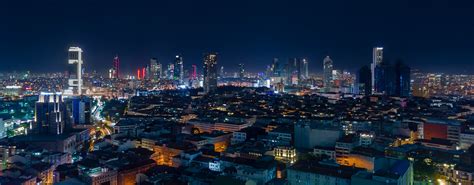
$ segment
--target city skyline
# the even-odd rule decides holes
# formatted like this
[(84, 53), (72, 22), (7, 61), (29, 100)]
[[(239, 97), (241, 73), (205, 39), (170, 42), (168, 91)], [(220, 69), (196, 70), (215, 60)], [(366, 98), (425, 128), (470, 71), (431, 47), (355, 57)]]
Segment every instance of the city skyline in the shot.
[[(474, 26), (469, 18), (470, 10), (474, 3), (470, 2), (449, 3), (436, 1), (424, 2), (318, 2), (285, 3), (281, 1), (228, 3), (215, 2), (153, 3), (137, 3), (132, 5), (119, 1), (109, 6), (104, 2), (90, 3), (89, 15), (70, 15), (64, 8), (71, 11), (88, 8), (84, 5), (70, 6), (64, 2), (57, 2), (50, 5), (30, 3), (37, 6), (23, 6), (14, 2), (9, 2), (0, 9), (5, 15), (1, 19), (5, 28), (0, 30), (0, 55), (1, 71), (23, 71), (44, 72), (63, 71), (67, 68), (63, 61), (68, 57), (63, 50), (73, 45), (84, 49), (84, 66), (86, 70), (106, 73), (114, 57), (119, 54), (123, 73), (133, 73), (137, 67), (148, 64), (150, 58), (156, 57), (163, 64), (172, 63), (176, 54), (183, 56), (185, 69), (194, 64), (200, 66), (203, 54), (212, 51), (219, 52), (220, 63), (229, 71), (238, 71), (238, 64), (243, 63), (248, 72), (263, 72), (265, 68), (275, 57), (285, 62), (288, 58), (308, 58), (310, 72), (322, 72), (324, 57), (329, 55), (334, 61), (334, 67), (354, 72), (361, 66), (372, 63), (372, 48), (379, 46), (384, 47), (384, 57), (393, 63), (400, 58), (414, 68), (427, 71), (453, 73), (472, 73), (474, 57), (469, 54), (473, 39), (472, 33)], [(182, 15), (173, 15), (171, 7), (178, 7)], [(112, 9), (125, 14), (110, 14)]]
[(0, 185), (66, 184), (83, 185), (220, 185), (398, 185), (445, 184), (474, 185), (474, 56), (472, 52), (474, 40), (474, 1), (409, 0), (387, 1), (314, 0), (292, 1), (277, 0), (203, 1), (178, 0), (172, 1), (27, 1), (0, 2)]

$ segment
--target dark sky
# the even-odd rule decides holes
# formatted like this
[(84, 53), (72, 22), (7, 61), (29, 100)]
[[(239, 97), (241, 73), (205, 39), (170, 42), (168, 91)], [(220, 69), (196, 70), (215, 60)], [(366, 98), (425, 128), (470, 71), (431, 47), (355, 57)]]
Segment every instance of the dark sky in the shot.
[(385, 58), (392, 60), (401, 58), (410, 66), (424, 70), (454, 73), (474, 73), (474, 0), (314, 0), (303, 1), (289, 0), (218, 0), (214, 1), (198, 0), (180, 0), (164, 1), (160, 0), (140, 1), (136, 0), (120, 1), (97, 0), (93, 1), (47, 0), (7, 0), (0, 2), (0, 71), (14, 70), (49, 71), (65, 71), (66, 65), (67, 47), (74, 45), (84, 48), (87, 70), (96, 70), (103, 73), (112, 65), (112, 59), (116, 53), (120, 56), (123, 69), (129, 71), (147, 64), (150, 57), (157, 57), (161, 63), (170, 63), (176, 54), (182, 54), (186, 67), (195, 64), (201, 66), (202, 54), (209, 51), (218, 51), (220, 56), (219, 61), (228, 71), (236, 71), (237, 63), (243, 63), (252, 71), (262, 70), (275, 56), (286, 62), (291, 57), (309, 57), (311, 71), (321, 71), (324, 56), (329, 55), (333, 58), (336, 68), (353, 70), (371, 62), (371, 47), (378, 46), (385, 46)]

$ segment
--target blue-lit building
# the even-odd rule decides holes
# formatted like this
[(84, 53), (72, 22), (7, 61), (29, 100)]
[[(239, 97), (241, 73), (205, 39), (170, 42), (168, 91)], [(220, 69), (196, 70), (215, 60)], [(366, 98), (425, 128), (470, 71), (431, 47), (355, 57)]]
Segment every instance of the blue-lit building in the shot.
[(71, 97), (66, 100), (68, 107), (70, 113), (71, 111), (72, 117), (72, 123), (75, 125), (84, 125), (91, 124), (91, 99), (85, 96), (74, 96), (76, 97)]

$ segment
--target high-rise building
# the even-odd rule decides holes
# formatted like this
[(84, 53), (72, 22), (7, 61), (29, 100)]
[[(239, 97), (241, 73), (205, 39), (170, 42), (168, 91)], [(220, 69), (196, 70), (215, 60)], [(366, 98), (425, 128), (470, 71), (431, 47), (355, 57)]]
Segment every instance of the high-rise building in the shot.
[(114, 78), (118, 79), (120, 76), (120, 60), (118, 56), (115, 56), (113, 62), (113, 76), (112, 74), (113, 78)]
[(297, 85), (300, 75), (299, 68), (300, 70), (300, 63), (298, 59), (296, 58), (290, 58), (287, 65), (287, 69), (286, 73), (287, 79), (287, 83), (291, 85)]
[(326, 56), (323, 61), (323, 76), (324, 86), (327, 87), (331, 87), (332, 85), (333, 80), (332, 76), (333, 66), (333, 62), (329, 56)]
[(174, 80), (178, 81), (181, 84), (183, 82), (184, 74), (183, 59), (180, 55), (176, 55), (174, 67)]
[(151, 58), (150, 61), (150, 79), (155, 80), (159, 80), (161, 77), (162, 70), (161, 68), (161, 64), (159, 63), (158, 62), (156, 58)]
[(72, 123), (75, 125), (86, 125), (91, 123), (91, 100), (89, 97), (85, 96), (72, 96), (74, 97), (69, 97), (64, 100), (65, 101), (68, 108), (68, 112), (72, 113)]
[(209, 53), (211, 54), (206, 54), (204, 58), (204, 68), (203, 72), (204, 78), (204, 84), (203, 82), (204, 88), (204, 92), (207, 93), (208, 93), (216, 89), (217, 89), (217, 74), (218, 70), (217, 65), (217, 54), (215, 53)]
[(365, 66), (364, 65), (358, 72), (358, 78), (359, 92), (362, 94), (366, 95), (370, 95), (372, 92), (372, 76), (370, 66), (369, 68), (366, 64)]
[(278, 58), (274, 58), (272, 64), (271, 69), (273, 73), (274, 78), (275, 77), (281, 77), (282, 73), (281, 68), (279, 61), (279, 59)]
[(245, 77), (245, 67), (243, 63), (240, 63), (239, 66), (239, 78), (242, 79)]
[(304, 59), (301, 59), (301, 69), (300, 67), (301, 74), (301, 78), (304, 79), (308, 79), (309, 77), (309, 67), (308, 60), (306, 58), (302, 58)]
[(191, 76), (190, 79), (193, 80), (197, 80), (197, 67), (194, 63), (192, 66), (191, 72)]
[(411, 71), (410, 67), (406, 66), (401, 60), (398, 60), (395, 65), (396, 81), (396, 95), (402, 97), (407, 97), (411, 96), (411, 79), (410, 75)]
[(371, 92), (373, 93), (389, 95), (396, 95), (396, 77), (397, 79), (395, 68), (394, 66), (387, 62), (382, 62), (376, 66), (374, 75), (372, 76), (375, 76), (375, 84), (374, 82), (375, 87), (373, 87), (374, 91)]
[(167, 79), (173, 80), (174, 78), (175, 65), (173, 63), (169, 63), (167, 69)]
[(373, 60), (371, 65), (372, 83), (372, 93), (377, 93), (376, 86), (377, 76), (375, 71), (378, 66), (382, 64), (383, 60), (383, 47), (374, 47), (373, 50)]
[(70, 65), (69, 72), (69, 81), (68, 79), (69, 90), (71, 90), (73, 95), (81, 95), (82, 93), (82, 87), (83, 83), (82, 78), (82, 66), (83, 62), (82, 57), (83, 50), (81, 48), (77, 47), (70, 47), (68, 51), (68, 64)]
[(40, 134), (47, 134), (58, 135), (63, 133), (65, 129), (68, 117), (67, 114), (67, 110), (64, 102), (63, 101), (61, 93), (41, 93), (38, 100), (35, 105), (35, 121), (33, 125), (33, 131)]

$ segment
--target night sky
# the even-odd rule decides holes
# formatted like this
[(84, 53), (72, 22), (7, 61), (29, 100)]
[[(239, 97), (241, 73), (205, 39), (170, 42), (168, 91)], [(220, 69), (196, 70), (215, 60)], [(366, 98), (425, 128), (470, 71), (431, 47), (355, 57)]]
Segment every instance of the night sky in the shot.
[(124, 1), (105, 1), (33, 0), (29, 1), (15, 0), (0, 1), (0, 71), (10, 71), (57, 72), (66, 70), (67, 47), (72, 46), (83, 47), (87, 71), (95, 70), (104, 74), (106, 70), (111, 67), (113, 57), (118, 53), (122, 63), (122, 69), (129, 72), (149, 63), (149, 57), (157, 57), (162, 64), (172, 62), (176, 54), (182, 54), (186, 69), (193, 63), (201, 66), (203, 53), (211, 51), (219, 52), (219, 64), (223, 64), (227, 71), (237, 71), (237, 63), (244, 63), (250, 71), (260, 71), (276, 57), (285, 62), (291, 57), (307, 57), (310, 62), (310, 71), (321, 72), (323, 56), (330, 55), (337, 69), (355, 70), (363, 65), (371, 63), (371, 51), (373, 46), (384, 46), (385, 58), (393, 61), (399, 58), (412, 67), (427, 71), (474, 74), (474, 0), (326, 0), (322, 1), (314, 0), (303, 1), (289, 0), (230, 0), (208, 1), (203, 0), (143, 1), (134, 0)]

